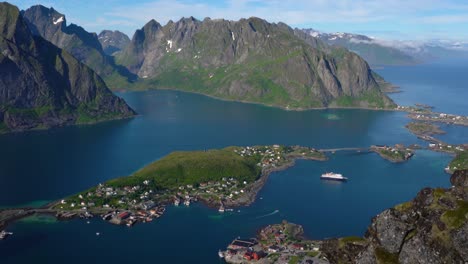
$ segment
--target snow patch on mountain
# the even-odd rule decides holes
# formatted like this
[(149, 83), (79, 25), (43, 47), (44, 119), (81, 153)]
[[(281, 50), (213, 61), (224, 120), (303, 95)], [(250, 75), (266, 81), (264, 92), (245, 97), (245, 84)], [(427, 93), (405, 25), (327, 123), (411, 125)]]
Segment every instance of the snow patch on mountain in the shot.
[(62, 16), (56, 20), (53, 20), (53, 24), (56, 25), (64, 21), (64, 17)]

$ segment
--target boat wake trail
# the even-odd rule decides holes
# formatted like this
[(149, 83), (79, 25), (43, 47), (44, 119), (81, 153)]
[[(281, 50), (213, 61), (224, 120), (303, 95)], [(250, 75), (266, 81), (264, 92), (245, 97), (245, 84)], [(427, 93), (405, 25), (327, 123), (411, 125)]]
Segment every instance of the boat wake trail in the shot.
[(278, 211), (280, 210), (274, 210), (274, 211), (268, 214), (267, 214), (260, 216), (259, 216), (254, 219), (259, 219), (270, 216), (274, 215), (280, 212)]

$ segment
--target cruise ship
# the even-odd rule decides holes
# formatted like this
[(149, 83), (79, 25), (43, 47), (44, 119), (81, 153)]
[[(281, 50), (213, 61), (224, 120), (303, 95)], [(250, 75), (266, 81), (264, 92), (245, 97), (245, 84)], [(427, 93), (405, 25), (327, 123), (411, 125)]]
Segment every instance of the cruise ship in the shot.
[(334, 172), (330, 172), (321, 175), (321, 179), (330, 180), (342, 181), (346, 181), (348, 178), (342, 176), (342, 174), (332, 173)]

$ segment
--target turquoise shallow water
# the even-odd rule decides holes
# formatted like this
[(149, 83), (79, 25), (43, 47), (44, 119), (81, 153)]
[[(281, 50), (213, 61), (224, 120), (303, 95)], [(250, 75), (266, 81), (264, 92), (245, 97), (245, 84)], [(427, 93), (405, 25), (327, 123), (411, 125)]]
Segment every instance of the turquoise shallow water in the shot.
[[(94, 218), (89, 225), (84, 221), (52, 222), (47, 218), (34, 218), (16, 223), (8, 228), (15, 233), (10, 239), (0, 242), (0, 255), (3, 263), (76, 263), (106, 261), (120, 263), (134, 260), (164, 263), (218, 263), (217, 250), (224, 247), (235, 236), (251, 236), (264, 225), (278, 222), (284, 219), (304, 225), (307, 237), (318, 238), (363, 234), (372, 216), (384, 209), (412, 198), (422, 187), (449, 187), (448, 176), (442, 171), (451, 158), (447, 155), (419, 150), (412, 160), (406, 163), (393, 164), (372, 153), (341, 152), (331, 155), (328, 162), (298, 161), (295, 167), (273, 174), (259, 194), (259, 199), (252, 205), (224, 215), (198, 204), (190, 207), (169, 207), (165, 216), (154, 222), (129, 228), (110, 225)], [(0, 180), (3, 188), (0, 194), (0, 206), (16, 206), (44, 200), (54, 200), (115, 177), (126, 175), (172, 151), (225, 147), (230, 145), (295, 144), (321, 148), (344, 147), (366, 147), (372, 144), (418, 143), (425, 144), (403, 128), (408, 121), (404, 113), (357, 110), (331, 110), (292, 112), (255, 105), (220, 101), (202, 96), (171, 91), (151, 91), (121, 94), (141, 115), (133, 119), (105, 123), (92, 126), (75, 127), (0, 136)], [(446, 127), (448, 134), (443, 136), (449, 142), (467, 142), (466, 128)], [(327, 171), (337, 171), (351, 179), (346, 183), (331, 183), (319, 181), (319, 175)], [(398, 78), (407, 79), (406, 71), (392, 68), (388, 75), (398, 84)], [(442, 91), (439, 96), (446, 101), (437, 107), (454, 107), (458, 99), (444, 98)], [(411, 102), (411, 94), (404, 92), (396, 96)], [(386, 68), (381, 74), (386, 77)], [(425, 83), (421, 74), (421, 83)]]

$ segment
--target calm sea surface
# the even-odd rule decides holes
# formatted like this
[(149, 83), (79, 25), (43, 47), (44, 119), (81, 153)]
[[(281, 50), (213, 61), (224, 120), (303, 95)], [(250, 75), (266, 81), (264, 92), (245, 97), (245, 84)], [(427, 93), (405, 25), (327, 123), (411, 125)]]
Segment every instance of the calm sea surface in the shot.
[[(239, 236), (253, 236), (258, 229), (267, 224), (276, 223), (284, 219), (304, 225), (307, 237), (318, 239), (338, 236), (363, 235), (372, 216), (389, 207), (412, 198), (423, 187), (449, 187), (449, 176), (442, 171), (452, 157), (444, 154), (420, 150), (408, 163), (393, 164), (372, 153), (341, 152), (331, 155), (328, 162), (298, 161), (295, 167), (272, 174), (255, 203), (238, 211), (222, 214), (198, 204), (188, 207), (169, 207), (165, 216), (150, 224), (139, 224), (132, 228), (114, 226), (94, 218), (90, 224), (80, 220), (57, 222), (48, 217), (34, 217), (17, 222), (8, 228), (15, 235), (0, 243), (1, 263), (77, 263), (102, 261), (120, 263), (135, 260), (162, 263), (218, 263), (217, 250), (224, 247), (233, 238)], [(372, 144), (427, 144), (408, 132), (403, 126), (409, 121), (404, 113), (357, 110), (329, 110), (292, 112), (256, 105), (220, 101), (199, 95), (170, 91), (151, 91), (120, 94), (141, 115), (133, 119), (110, 122), (92, 126), (72, 127), (0, 136), (0, 181), (2, 188), (0, 195), (0, 207), (36, 205), (66, 196), (115, 177), (126, 175), (175, 150), (191, 150), (223, 147), (233, 145), (296, 144), (320, 148), (347, 147), (366, 147)], [(402, 87), (403, 93), (391, 95), (398, 104), (424, 103), (436, 106), (435, 110), (467, 115), (468, 82), (461, 72), (468, 72), (467, 63), (437, 63), (410, 67), (389, 67), (378, 72), (388, 80)], [(468, 128), (453, 126), (442, 126), (448, 133), (439, 138), (451, 143), (467, 143)], [(327, 183), (319, 180), (319, 175), (327, 171), (341, 172), (350, 179), (347, 183)]]

